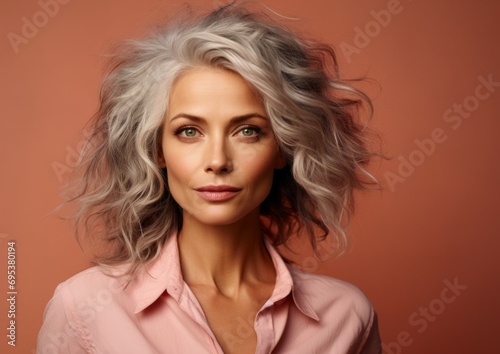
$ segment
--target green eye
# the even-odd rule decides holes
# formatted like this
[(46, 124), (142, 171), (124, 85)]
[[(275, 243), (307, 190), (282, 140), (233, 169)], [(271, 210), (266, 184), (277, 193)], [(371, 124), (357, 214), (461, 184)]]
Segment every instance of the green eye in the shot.
[(192, 137), (196, 136), (196, 130), (192, 128), (187, 128), (183, 130), (184, 135), (187, 137)]
[(243, 136), (251, 136), (255, 133), (255, 129), (251, 128), (244, 128), (243, 130), (242, 128), (242, 132), (241, 130)]
[(247, 126), (249, 127), (242, 128), (240, 131), (241, 134), (245, 137), (254, 137), (262, 135), (262, 131), (260, 128), (251, 126)]

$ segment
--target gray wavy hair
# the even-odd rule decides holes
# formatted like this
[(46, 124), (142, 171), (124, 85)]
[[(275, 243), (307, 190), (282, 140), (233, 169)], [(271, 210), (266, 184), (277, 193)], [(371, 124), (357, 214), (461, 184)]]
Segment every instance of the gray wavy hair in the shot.
[(262, 228), (275, 245), (285, 245), (291, 234), (306, 233), (315, 250), (317, 239), (333, 234), (341, 251), (347, 246), (346, 221), (353, 208), (353, 191), (378, 182), (365, 168), (373, 155), (367, 147), (365, 126), (360, 123), (360, 107), (368, 107), (367, 114), (372, 115), (372, 103), (364, 93), (354, 88), (350, 82), (340, 78), (336, 56), (331, 47), (301, 38), (264, 15), (250, 12), (239, 6), (226, 5), (201, 17), (185, 17), (155, 31), (145, 39), (126, 41), (111, 62), (112, 68), (102, 84), (99, 109), (91, 123), (90, 137), (81, 154), (77, 175), (68, 186), (72, 194), (68, 201), (78, 202), (74, 215), (78, 240), (84, 235), (109, 242), (112, 251), (96, 256), (95, 262), (103, 266), (128, 263), (127, 274), (133, 275), (139, 267), (157, 256), (166, 238), (182, 227), (182, 211), (168, 191), (166, 172), (158, 166), (163, 121), (167, 110), (169, 92), (175, 80), (190, 68), (204, 66), (227, 69), (239, 74), (259, 92), (281, 151), (287, 161), (286, 167), (276, 171), (270, 194), (261, 206)]

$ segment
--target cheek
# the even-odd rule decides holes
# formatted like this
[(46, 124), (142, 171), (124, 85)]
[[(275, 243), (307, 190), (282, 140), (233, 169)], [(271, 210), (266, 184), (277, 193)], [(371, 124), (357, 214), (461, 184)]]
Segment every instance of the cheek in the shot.
[(164, 150), (164, 154), (165, 166), (167, 171), (167, 175), (169, 186), (177, 181), (185, 181), (188, 176), (192, 174), (192, 163), (191, 159), (185, 158), (186, 154), (180, 151), (173, 146), (166, 146)]
[(195, 168), (196, 164), (197, 156), (196, 152), (190, 147), (183, 146), (169, 139), (170, 140), (164, 141), (164, 145), (163, 154), (167, 171), (168, 174), (174, 177), (180, 177), (191, 174)]
[(249, 149), (244, 155), (242, 168), (245, 173), (247, 181), (250, 183), (255, 182), (253, 183), (261, 182), (258, 184), (271, 185), (272, 181), (272, 177), (274, 172), (274, 168), (276, 156), (274, 149), (271, 151), (258, 151)]

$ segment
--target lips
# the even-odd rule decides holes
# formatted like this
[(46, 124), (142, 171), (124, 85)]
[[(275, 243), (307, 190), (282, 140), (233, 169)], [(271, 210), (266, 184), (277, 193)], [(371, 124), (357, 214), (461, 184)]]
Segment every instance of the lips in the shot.
[(231, 186), (223, 185), (211, 185), (209, 186), (205, 186), (194, 189), (200, 197), (207, 201), (214, 202), (220, 202), (228, 200), (232, 198), (238, 194), (242, 189)]

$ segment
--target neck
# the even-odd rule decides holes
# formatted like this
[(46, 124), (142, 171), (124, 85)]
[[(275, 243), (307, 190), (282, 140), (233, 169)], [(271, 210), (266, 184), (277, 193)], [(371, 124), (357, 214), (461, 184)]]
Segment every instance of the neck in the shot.
[(275, 278), (274, 266), (262, 240), (259, 219), (259, 214), (251, 215), (237, 223), (229, 225), (209, 225), (201, 224), (188, 215), (184, 215), (182, 228), (179, 234), (178, 242), (182, 272), (186, 283), (192, 286), (214, 286), (223, 294), (227, 296), (236, 296), (243, 285), (258, 282), (274, 282)]

